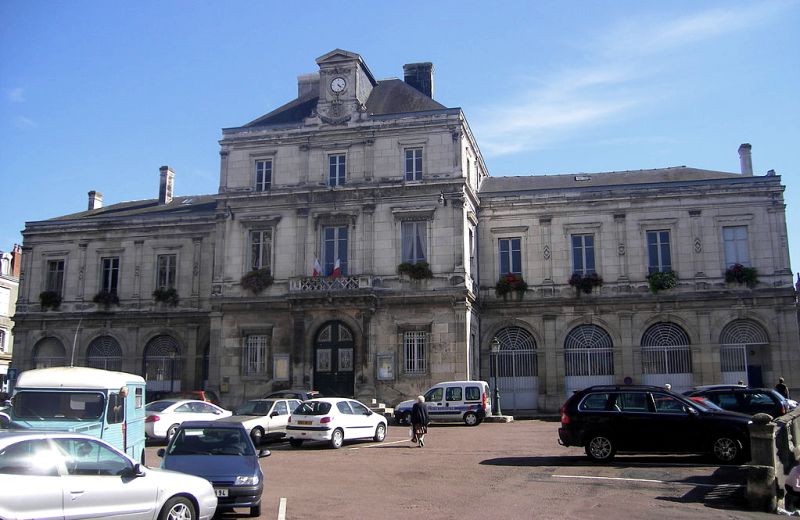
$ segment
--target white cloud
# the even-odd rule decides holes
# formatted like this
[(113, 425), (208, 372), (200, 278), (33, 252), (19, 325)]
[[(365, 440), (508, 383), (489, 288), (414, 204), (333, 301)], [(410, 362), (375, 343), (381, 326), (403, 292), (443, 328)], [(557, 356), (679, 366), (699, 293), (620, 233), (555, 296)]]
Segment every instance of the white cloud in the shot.
[(14, 123), (17, 128), (25, 130), (28, 129), (34, 129), (39, 127), (38, 123), (29, 118), (22, 116), (18, 116), (14, 118)]
[(6, 91), (8, 100), (13, 103), (21, 103), (25, 102), (25, 96), (24, 89), (20, 87), (15, 87), (17, 88), (10, 89)]

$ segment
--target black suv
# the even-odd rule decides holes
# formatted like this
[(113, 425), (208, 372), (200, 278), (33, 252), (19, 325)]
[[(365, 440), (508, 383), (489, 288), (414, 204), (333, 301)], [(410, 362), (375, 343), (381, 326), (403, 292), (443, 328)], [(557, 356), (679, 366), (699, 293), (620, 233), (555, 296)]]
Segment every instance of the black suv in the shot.
[(712, 410), (696, 405), (687, 397), (656, 386), (626, 385), (622, 386), (595, 386), (576, 392), (561, 406), (561, 426), (558, 431), (560, 444), (566, 446), (583, 446), (590, 459), (597, 461), (610, 461), (617, 452), (656, 453), (709, 453), (720, 463), (740, 462), (749, 459), (749, 431), (750, 417), (739, 413)]
[(774, 390), (765, 388), (750, 388), (740, 385), (714, 385), (698, 387), (684, 393), (688, 397), (704, 397), (725, 410), (752, 415), (759, 413), (765, 413), (775, 418), (788, 413), (788, 405), (783, 397)]

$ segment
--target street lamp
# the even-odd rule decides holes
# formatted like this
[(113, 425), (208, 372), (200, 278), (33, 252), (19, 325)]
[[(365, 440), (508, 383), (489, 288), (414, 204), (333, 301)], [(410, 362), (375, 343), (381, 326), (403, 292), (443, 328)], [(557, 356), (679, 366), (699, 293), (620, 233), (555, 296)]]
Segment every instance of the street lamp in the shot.
[(495, 337), (492, 341), (491, 349), (493, 360), (494, 383), (493, 414), (498, 416), (502, 416), (502, 413), (500, 403), (500, 394), (498, 384), (498, 361), (500, 349), (500, 341)]

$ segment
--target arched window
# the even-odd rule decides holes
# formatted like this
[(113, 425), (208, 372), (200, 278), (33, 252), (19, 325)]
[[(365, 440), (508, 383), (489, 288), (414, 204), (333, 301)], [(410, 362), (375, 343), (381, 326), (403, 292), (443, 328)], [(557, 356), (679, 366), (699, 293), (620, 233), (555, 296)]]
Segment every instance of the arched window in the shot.
[(590, 324), (577, 326), (570, 331), (565, 340), (564, 346), (565, 352), (565, 368), (567, 376), (605, 376), (614, 374), (613, 351), (613, 342), (609, 334), (599, 326)]
[(150, 340), (146, 346), (144, 353), (144, 371), (149, 391), (180, 391), (181, 363), (180, 350), (177, 341), (169, 335), (159, 335)]
[(692, 361), (689, 336), (679, 325), (669, 322), (659, 322), (649, 327), (642, 336), (641, 344), (642, 352), (642, 371), (644, 383), (661, 386), (669, 383), (674, 391), (683, 391), (691, 387), (692, 375)]
[(120, 346), (116, 339), (108, 335), (104, 335), (96, 338), (88, 345), (86, 356), (86, 363), (88, 367), (118, 371), (122, 370), (122, 351)]
[(64, 346), (58, 338), (48, 337), (41, 340), (35, 345), (34, 350), (33, 363), (36, 368), (46, 368), (66, 365), (66, 358)]

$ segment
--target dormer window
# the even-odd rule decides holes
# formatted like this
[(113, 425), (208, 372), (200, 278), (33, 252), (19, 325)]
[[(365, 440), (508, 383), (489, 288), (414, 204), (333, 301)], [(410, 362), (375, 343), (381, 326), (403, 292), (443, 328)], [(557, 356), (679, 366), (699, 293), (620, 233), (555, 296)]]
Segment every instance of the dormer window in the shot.
[(332, 187), (344, 185), (346, 180), (346, 154), (332, 154), (328, 156), (329, 161), (328, 172), (328, 185)]
[(272, 182), (272, 174), (273, 166), (272, 159), (260, 159), (255, 161), (255, 192), (264, 192), (270, 190)]

